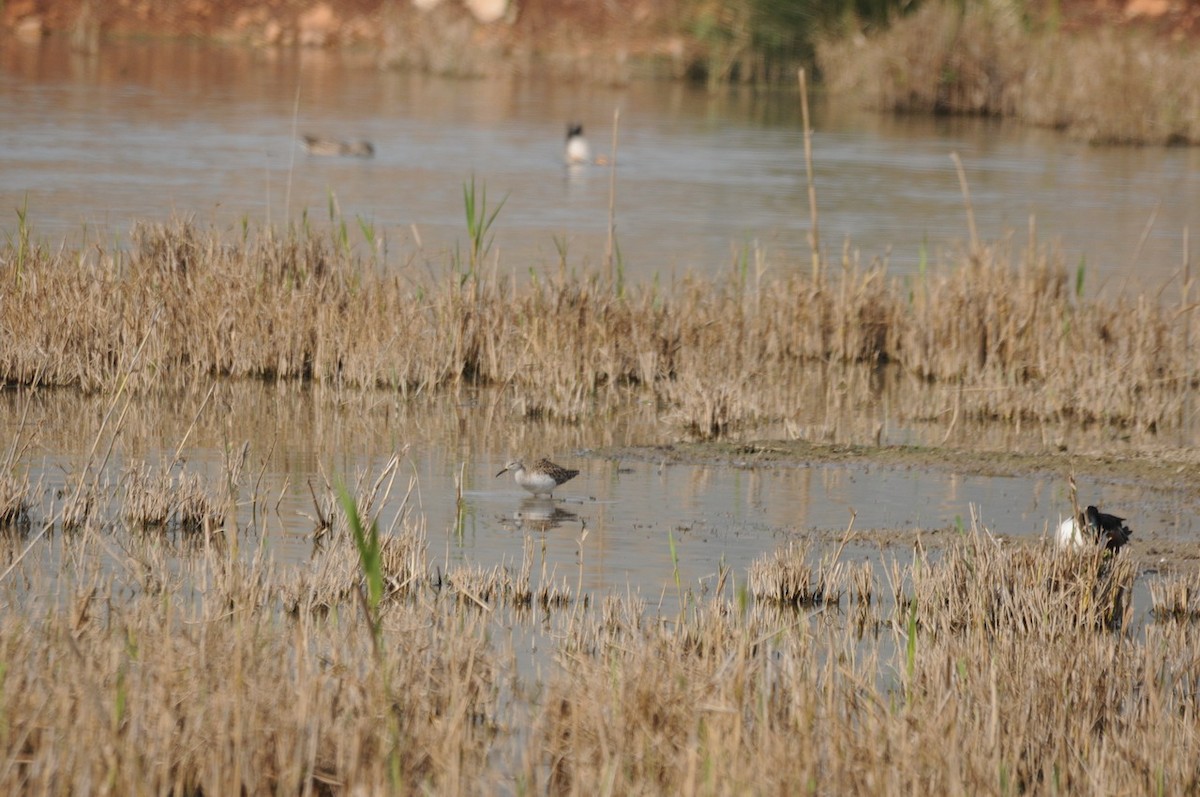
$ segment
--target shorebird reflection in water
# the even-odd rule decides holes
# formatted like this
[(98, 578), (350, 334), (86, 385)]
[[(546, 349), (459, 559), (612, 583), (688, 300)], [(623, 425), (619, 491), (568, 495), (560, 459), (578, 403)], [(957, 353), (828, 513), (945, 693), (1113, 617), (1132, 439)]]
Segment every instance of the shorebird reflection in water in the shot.
[(559, 504), (548, 498), (532, 496), (522, 500), (518, 510), (514, 513), (513, 518), (518, 528), (528, 528), (541, 532), (545, 532), (558, 527), (564, 523), (578, 520), (577, 514), (561, 508)]
[(340, 140), (312, 135), (303, 135), (304, 146), (310, 154), (316, 156), (342, 156), (366, 158), (374, 157), (374, 148), (370, 141), (362, 140)]
[(516, 483), (523, 488), (537, 496), (551, 497), (554, 489), (578, 475), (578, 470), (564, 468), (544, 458), (527, 468), (520, 459), (511, 461), (495, 475), (498, 477), (506, 472), (513, 472)]
[(1086, 545), (1103, 545), (1106, 550), (1117, 552), (1128, 542), (1132, 532), (1121, 517), (1101, 512), (1095, 506), (1089, 505), (1078, 517), (1066, 519), (1060, 523), (1056, 537), (1059, 548), (1080, 548)]

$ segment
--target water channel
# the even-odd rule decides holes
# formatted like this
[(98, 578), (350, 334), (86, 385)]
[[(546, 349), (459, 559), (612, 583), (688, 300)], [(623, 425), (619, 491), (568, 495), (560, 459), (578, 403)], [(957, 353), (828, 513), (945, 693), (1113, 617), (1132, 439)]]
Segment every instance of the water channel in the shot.
[[(462, 185), (474, 174), (494, 204), (507, 198), (495, 226), (495, 253), (505, 273), (556, 267), (563, 255), (576, 268), (598, 266), (609, 227), (610, 173), (605, 167), (564, 170), (561, 151), (567, 121), (582, 121), (596, 153), (609, 153), (614, 110), (620, 111), (615, 209), (618, 243), (628, 279), (724, 271), (745, 251), (759, 250), (771, 269), (807, 263), (809, 216), (799, 104), (795, 90), (707, 92), (698, 86), (645, 82), (621, 88), (547, 82), (534, 75), (493, 80), (452, 80), (377, 69), (369, 58), (319, 51), (256, 51), (190, 43), (110, 42), (95, 56), (76, 55), (54, 38), (40, 46), (7, 43), (0, 54), (0, 230), (12, 234), (22, 207), (35, 232), (48, 241), (121, 238), (135, 220), (162, 220), (174, 214), (230, 230), (249, 224), (325, 223), (331, 203), (353, 230), (366, 223), (386, 240), (391, 264), (440, 263), (464, 241)], [(1012, 233), (1023, 247), (1033, 218), (1040, 240), (1059, 249), (1069, 268), (1086, 262), (1094, 289), (1156, 290), (1179, 273), (1185, 229), (1200, 220), (1200, 153), (1193, 148), (1095, 148), (1051, 132), (992, 121), (878, 116), (814, 101), (813, 146), (822, 246), (836, 258), (847, 240), (863, 261), (886, 257), (897, 274), (911, 273), (923, 259), (949, 261), (969, 235), (952, 152), (963, 160), (981, 238), (994, 241)], [(371, 159), (310, 157), (298, 141), (304, 133), (373, 142)]]

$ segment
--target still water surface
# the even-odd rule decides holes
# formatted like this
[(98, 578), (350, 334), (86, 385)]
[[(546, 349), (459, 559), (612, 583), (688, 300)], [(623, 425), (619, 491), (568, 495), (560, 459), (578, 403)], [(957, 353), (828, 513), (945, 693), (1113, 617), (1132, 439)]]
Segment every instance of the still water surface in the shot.
[[(934, 546), (976, 514), (987, 529), (1001, 535), (1036, 539), (1070, 506), (1062, 473), (1001, 477), (865, 465), (756, 464), (752, 459), (732, 465), (671, 464), (650, 456), (621, 461), (596, 455), (599, 447), (632, 445), (664, 436), (652, 417), (632, 416), (611, 425), (510, 424), (493, 418), (487, 407), (500, 397), (488, 393), (409, 404), (387, 394), (366, 395), (251, 383), (221, 386), (206, 403), (204, 395), (138, 398), (130, 407), (102, 477), (113, 505), (100, 509), (112, 517), (119, 513), (122, 475), (143, 462), (169, 462), (186, 439), (177, 473), (199, 473), (215, 497), (225, 484), (228, 452), (249, 451), (239, 488), (241, 526), (261, 530), (251, 549), (261, 543), (280, 563), (304, 563), (314, 552), (315, 509), (310, 484), (323, 496), (326, 482), (373, 483), (395, 454), (401, 461), (394, 490), (375, 507), (384, 530), (402, 513), (426, 532), (431, 562), (519, 566), (527, 536), (550, 574), (593, 593), (630, 590), (655, 604), (662, 595), (670, 605), (682, 590), (712, 588), (723, 565), (743, 584), (748, 565), (791, 540), (812, 540), (827, 553), (851, 524), (859, 536), (845, 551), (849, 559), (907, 558), (918, 541)], [(65, 393), (0, 391), (0, 430), (24, 450), (21, 467), (39, 485), (40, 517), (53, 517), (82, 474), (93, 439), (106, 450), (112, 431), (99, 432), (110, 400)], [(1172, 491), (1079, 478), (1080, 499), (1126, 513), (1140, 544), (1176, 544), (1200, 538), (1196, 500)], [(508, 476), (494, 477), (514, 452), (545, 452), (581, 474), (557, 490), (554, 501), (532, 499)], [(460, 477), (463, 495), (461, 518), (455, 498)], [(886, 550), (880, 545), (879, 530), (888, 531)]]
[[(582, 120), (598, 153), (610, 150), (613, 111), (620, 109), (616, 206), (617, 240), (629, 280), (693, 272), (712, 274), (729, 268), (740, 252), (759, 248), (768, 267), (781, 269), (807, 263), (809, 219), (799, 104), (794, 90), (707, 92), (691, 85), (656, 83), (617, 88), (548, 82), (535, 75), (493, 80), (450, 80), (376, 69), (369, 59), (324, 52), (258, 52), (189, 43), (113, 42), (92, 57), (73, 54), (52, 39), (41, 46), (7, 44), (0, 55), (0, 231), (11, 233), (18, 223), (13, 209), (25, 206), (36, 233), (51, 241), (91, 236), (110, 241), (127, 233), (133, 221), (183, 215), (228, 230), (249, 223), (295, 224), (305, 211), (314, 224), (325, 224), (332, 203), (357, 235), (360, 220), (387, 241), (388, 263), (444, 265), (453, 247), (465, 245), (462, 190), (472, 175), (487, 188), (490, 205), (507, 198), (497, 221), (494, 251), (503, 273), (556, 267), (563, 253), (573, 267), (597, 268), (603, 260), (608, 221), (610, 171), (600, 167), (566, 170), (561, 161), (565, 122)], [(837, 259), (847, 239), (863, 260), (888, 256), (896, 274), (916, 270), (923, 246), (931, 263), (959, 251), (968, 237), (961, 192), (950, 154), (962, 155), (981, 236), (993, 240), (1015, 231), (1017, 246), (1024, 246), (1033, 217), (1041, 240), (1059, 246), (1069, 267), (1086, 261), (1094, 288), (1156, 290), (1179, 271), (1185, 227), (1200, 227), (1200, 150), (1090, 147), (1054, 133), (990, 121), (881, 117), (815, 103), (813, 139), (822, 246)], [(377, 155), (371, 159), (312, 157), (297, 142), (304, 132), (372, 141)]]

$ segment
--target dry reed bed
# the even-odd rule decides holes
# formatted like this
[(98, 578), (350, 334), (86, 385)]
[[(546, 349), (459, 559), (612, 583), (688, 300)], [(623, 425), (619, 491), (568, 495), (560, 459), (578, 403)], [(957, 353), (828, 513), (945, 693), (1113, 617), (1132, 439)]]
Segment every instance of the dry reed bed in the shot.
[[(679, 615), (654, 617), (641, 600), (608, 595), (594, 607), (572, 604), (531, 614), (505, 597), (537, 583), (529, 541), (519, 572), (484, 600), (477, 585), (466, 600), (430, 564), (420, 527), (396, 528), (385, 567), (392, 585), (382, 605), (379, 648), (363, 615), (362, 574), (347, 534), (332, 535), (306, 567), (283, 570), (212, 545), (177, 558), (144, 534), (122, 549), (111, 532), (90, 527), (34, 552), (0, 582), (0, 656), (5, 663), (0, 700), (0, 789), (5, 793), (227, 794), (432, 792), (590, 794), (602, 783), (610, 793), (973, 793), (1190, 793), (1199, 786), (1200, 625), (1170, 619), (1131, 629), (1120, 593), (1134, 577), (1129, 562), (1097, 553), (1061, 557), (1048, 547), (1003, 545), (977, 530), (935, 556), (921, 554), (876, 582), (814, 550), (797, 548), (766, 558), (761, 578), (781, 562), (794, 572), (813, 565), (833, 583), (829, 594), (850, 596), (874, 615), (867, 632), (833, 601), (810, 613), (747, 600), (735, 582), (707, 600), (686, 596)], [(518, 666), (501, 630), (515, 625), (544, 635), (553, 656), (531, 672)], [(868, 596), (893, 591), (898, 602)]]
[(963, 266), (911, 282), (890, 279), (884, 268), (848, 265), (816, 280), (797, 271), (759, 280), (689, 280), (662, 291), (647, 285), (616, 294), (595, 278), (537, 281), (520, 287), (478, 273), (421, 279), (384, 272), (317, 236), (264, 234), (231, 243), (184, 223), (138, 228), (131, 253), (91, 251), (4, 250), (0, 314), (0, 378), (10, 383), (70, 385), (108, 391), (119, 385), (174, 387), (217, 377), (314, 380), (335, 385), (391, 388), (409, 396), (473, 385), (501, 385), (511, 392), (513, 409), (527, 416), (572, 420), (650, 397), (664, 414), (701, 437), (765, 422), (789, 421), (803, 414), (795, 395), (817, 367), (829, 382), (828, 404), (860, 402), (871, 391), (869, 366), (892, 363), (908, 378), (913, 398), (895, 411), (916, 419), (954, 412), (966, 418), (1090, 421), (1156, 430), (1179, 422), (1185, 395), (1194, 384), (1189, 307), (1165, 308), (1151, 297), (1087, 300), (1075, 296), (1063, 265), (1032, 245), (1015, 253), (1004, 244), (982, 247)]
[(565, 654), (563, 672), (552, 681), (536, 727), (550, 757), (549, 792), (583, 794), (595, 783), (612, 784), (615, 793), (1074, 793), (1188, 793), (1200, 784), (1195, 762), (1200, 746), (1195, 727), (1200, 678), (1195, 624), (1154, 625), (1135, 637), (1108, 630), (1116, 604), (1110, 587), (1133, 576), (1128, 564), (1105, 562), (1102, 556), (1056, 557), (1049, 548), (1007, 550), (983, 536), (972, 536), (937, 560), (923, 558), (901, 571), (906, 599), (875, 634), (861, 639), (826, 606), (816, 624), (803, 614), (738, 609), (720, 600), (695, 607), (680, 623), (625, 635), (622, 630), (589, 648), (595, 655)]
[(464, 791), (485, 768), (497, 693), (483, 615), (432, 611), (422, 604), (396, 605), (387, 613), (383, 633), (398, 653), (373, 658), (368, 634), (353, 620), (357, 606), (350, 600), (336, 604), (346, 619), (299, 614), (291, 620), (268, 605), (268, 575), (214, 559), (202, 571), (209, 586), (195, 599), (179, 578), (132, 597), (99, 572), (77, 586), (59, 586), (51, 598), (70, 609), (31, 616), (12, 610), (20, 599), (9, 594), (0, 639), (5, 663), (2, 790), (7, 794), (46, 793), (193, 794), (343, 793), (348, 787), (365, 785), (371, 794), (388, 784), (433, 784), (449, 792)]
[(818, 61), (831, 92), (852, 97), (866, 107), (899, 112), (928, 112), (1016, 117), (1033, 124), (1061, 129), (1093, 143), (1200, 144), (1200, 57), (1192, 46), (1152, 36), (1106, 30), (1071, 35), (1051, 29), (1036, 29), (1014, 3), (924, 3), (917, 11), (873, 36), (832, 38), (817, 45)]

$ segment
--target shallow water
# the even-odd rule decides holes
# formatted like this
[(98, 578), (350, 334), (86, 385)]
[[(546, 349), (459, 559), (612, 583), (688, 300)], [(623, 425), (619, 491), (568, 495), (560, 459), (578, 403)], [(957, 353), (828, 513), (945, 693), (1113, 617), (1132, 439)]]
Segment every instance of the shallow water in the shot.
[[(386, 242), (387, 262), (397, 269), (444, 265), (454, 248), (466, 248), (462, 190), (472, 175), (487, 188), (490, 206), (506, 200), (495, 226), (493, 254), (505, 274), (558, 267), (595, 268), (603, 263), (608, 224), (610, 173), (604, 168), (564, 169), (560, 158), (566, 121), (583, 120), (597, 152), (609, 150), (614, 109), (620, 110), (616, 201), (617, 244), (627, 279), (644, 280), (692, 271), (713, 275), (758, 249), (769, 269), (807, 264), (809, 219), (799, 106), (794, 90), (706, 92), (695, 86), (659, 83), (618, 88), (552, 83), (535, 77), (457, 81), (379, 70), (366, 58), (327, 52), (261, 52), (192, 43), (114, 42), (92, 57), (69, 53), (63, 41), (51, 39), (38, 46), (12, 42), (0, 51), (0, 221), (0, 232), (12, 234), (18, 224), (14, 208), (25, 208), (36, 234), (50, 241), (121, 239), (134, 221), (183, 215), (233, 231), (243, 223), (326, 223), (332, 206), (358, 239), (363, 224)], [(977, 223), (985, 240), (1015, 232), (1015, 246), (1025, 246), (1032, 215), (1042, 240), (1059, 243), (1068, 267), (1087, 262), (1091, 288), (1156, 290), (1180, 269), (1184, 228), (1200, 219), (1200, 150), (1089, 147), (1051, 132), (980, 120), (942, 120), (862, 114), (815, 103), (813, 140), (822, 243), (836, 261), (847, 237), (864, 260), (888, 255), (895, 274), (915, 272), (925, 253), (931, 263), (962, 248), (968, 232), (959, 184), (949, 154), (959, 152), (966, 166)], [(373, 141), (374, 159), (311, 157), (298, 145), (299, 133)]]
[[(231, 452), (249, 451), (239, 486), (240, 525), (264, 530), (246, 549), (263, 545), (280, 564), (305, 562), (314, 552), (315, 515), (312, 490), (324, 495), (326, 483), (374, 483), (393, 456), (401, 457), (395, 485), (375, 507), (385, 531), (402, 515), (427, 533), (430, 560), (438, 564), (509, 565), (519, 570), (527, 536), (534, 541), (537, 572), (595, 595), (631, 592), (654, 604), (676, 605), (681, 594), (714, 588), (724, 567), (735, 584), (744, 584), (748, 565), (792, 540), (814, 540), (818, 551), (830, 552), (851, 526), (856, 535), (844, 553), (849, 560), (905, 558), (915, 545), (935, 546), (960, 527), (971, 528), (973, 515), (992, 534), (1037, 539), (1057, 522), (1070, 503), (1063, 474), (1000, 477), (867, 465), (684, 465), (641, 459), (620, 462), (599, 455), (596, 449), (640, 443), (660, 433), (653, 419), (632, 414), (619, 424), (570, 426), (530, 423), (515, 427), (489, 420), (497, 395), (485, 393), (408, 405), (387, 394), (353, 394), (251, 383), (221, 386), (215, 393), (138, 399), (130, 407), (99, 477), (114, 502), (101, 510), (116, 516), (123, 474), (136, 463), (171, 461), (182, 444), (177, 472), (203, 473), (210, 495), (219, 494)], [(114, 427), (99, 431), (110, 399), (81, 397), (70, 391), (30, 393), (0, 392), (0, 430), (22, 448), (17, 473), (28, 473), (43, 497), (38, 517), (53, 517), (82, 473), (94, 440), (105, 453)], [(1127, 516), (1139, 542), (1178, 543), (1200, 541), (1196, 500), (1173, 491), (1079, 478), (1079, 499)], [(515, 451), (545, 454), (581, 472), (550, 500), (531, 498), (507, 475), (494, 477)], [(461, 477), (462, 513), (455, 498)]]

